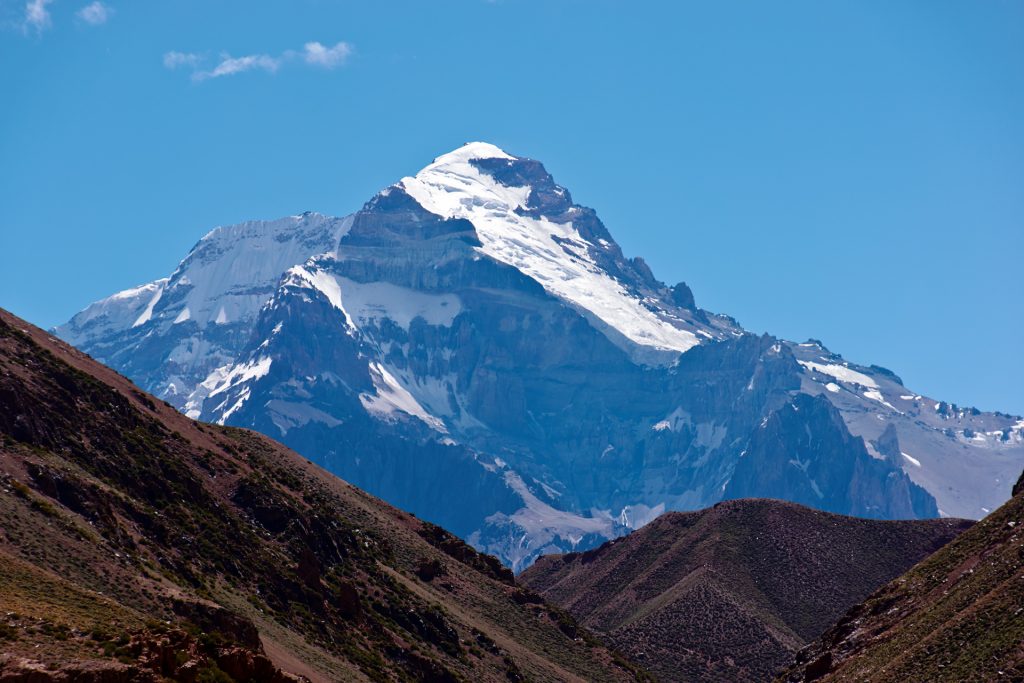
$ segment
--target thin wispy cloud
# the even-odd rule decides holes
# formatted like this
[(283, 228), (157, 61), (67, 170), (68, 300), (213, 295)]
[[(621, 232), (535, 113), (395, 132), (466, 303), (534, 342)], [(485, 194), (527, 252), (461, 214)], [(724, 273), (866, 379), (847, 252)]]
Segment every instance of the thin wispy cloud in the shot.
[(206, 71), (195, 71), (192, 75), (193, 80), (198, 81), (233, 75), (253, 70), (261, 70), (271, 73), (276, 72), (281, 64), (282, 59), (263, 54), (250, 55), (234, 58), (224, 54), (221, 60), (213, 69)]
[(165, 68), (173, 70), (182, 67), (197, 67), (202, 60), (200, 55), (192, 53), (186, 53), (175, 51), (171, 51), (164, 54), (163, 61)]
[(114, 11), (111, 7), (97, 0), (80, 9), (76, 14), (77, 17), (86, 23), (95, 26), (102, 25), (108, 21)]
[(307, 64), (318, 66), (330, 69), (334, 68), (343, 64), (352, 53), (352, 46), (345, 42), (340, 42), (332, 47), (327, 47), (319, 42), (309, 42), (304, 45), (303, 57)]
[(25, 14), (23, 27), (26, 32), (34, 31), (40, 33), (48, 28), (52, 25), (52, 18), (47, 6), (53, 2), (53, 0), (27, 0), (25, 7)]
[(208, 66), (206, 57), (195, 53), (173, 51), (163, 54), (163, 65), (168, 69), (188, 68), (191, 72), (191, 79), (197, 82), (229, 76), (251, 71), (262, 71), (268, 73), (275, 73), (284, 65), (292, 62), (329, 70), (343, 65), (353, 53), (354, 49), (351, 44), (342, 41), (330, 46), (315, 41), (306, 43), (300, 51), (288, 50), (277, 56), (266, 54), (256, 54), (234, 57), (224, 52), (215, 64)]

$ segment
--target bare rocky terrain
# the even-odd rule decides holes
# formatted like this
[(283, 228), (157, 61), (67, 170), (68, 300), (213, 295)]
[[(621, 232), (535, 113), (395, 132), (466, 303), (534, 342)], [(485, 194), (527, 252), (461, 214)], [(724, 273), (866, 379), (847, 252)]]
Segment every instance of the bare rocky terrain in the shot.
[(801, 651), (779, 680), (788, 682), (825, 681), (1024, 681), (1024, 474), (1013, 489), (1012, 499), (946, 546), (854, 607), (823, 635)]
[(543, 557), (519, 578), (666, 681), (766, 681), (791, 660), (795, 652), (838, 619), (849, 608), (972, 525), (966, 520), (885, 521), (850, 518), (776, 500), (753, 499), (724, 502), (697, 513), (667, 513), (638, 531), (587, 552)]

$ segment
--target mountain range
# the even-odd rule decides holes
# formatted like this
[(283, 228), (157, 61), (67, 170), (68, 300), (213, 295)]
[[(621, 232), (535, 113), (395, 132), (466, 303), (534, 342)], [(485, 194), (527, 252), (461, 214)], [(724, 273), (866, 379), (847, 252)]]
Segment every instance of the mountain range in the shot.
[(267, 683), (350, 681), (646, 681), (648, 675), (602, 645), (566, 613), (516, 584), (510, 570), (438, 527), (400, 511), (334, 477), (279, 444), (250, 431), (195, 422), (78, 351), (0, 309), (0, 681), (45, 683), (250, 682)]
[[(650, 681), (646, 666), (666, 680), (767, 680), (801, 642), (813, 641), (793, 656), (778, 681), (1019, 680), (1024, 664), (1022, 517), (1024, 474), (1012, 489), (1013, 498), (976, 525), (964, 520), (881, 521), (845, 517), (775, 500), (727, 500), (701, 512), (665, 514), (632, 534), (581, 553), (543, 558), (520, 576), (436, 525), (417, 519), (336, 478), (274, 441), (248, 430), (194, 421), (78, 351), (0, 309), (0, 680), (45, 683), (149, 681), (295, 683), (302, 681)], [(601, 642), (617, 643), (643, 664), (632, 663)], [(923, 561), (879, 589), (875, 588), (923, 556)], [(597, 638), (574, 615), (601, 631)], [(872, 594), (834, 621), (848, 605)]]
[(311, 213), (217, 228), (202, 238), (169, 276), (98, 301), (54, 332), (194, 419), (258, 430), (367, 491), (446, 528), (520, 572), (543, 554), (586, 550), (646, 524), (666, 510), (696, 510), (732, 498), (774, 497), (841, 514), (881, 519), (980, 518), (1005, 501), (1024, 462), (1024, 419), (930, 399), (910, 389), (890, 369), (851, 363), (813, 339), (800, 343), (749, 333), (735, 319), (700, 308), (687, 284), (665, 285), (640, 258), (627, 258), (593, 210), (578, 205), (536, 160), (513, 156), (487, 143), (469, 143), (380, 192), (353, 214), (340, 218)]

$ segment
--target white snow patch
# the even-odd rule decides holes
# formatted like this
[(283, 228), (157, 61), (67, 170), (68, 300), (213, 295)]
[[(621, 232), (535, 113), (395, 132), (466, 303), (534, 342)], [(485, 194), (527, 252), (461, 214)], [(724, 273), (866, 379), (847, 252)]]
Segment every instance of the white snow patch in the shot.
[(894, 406), (887, 402), (881, 392), (876, 389), (870, 389), (862, 393), (867, 398), (878, 402), (894, 411), (899, 412)]
[(841, 388), (833, 382), (829, 382), (824, 386), (829, 392), (836, 393), (840, 392)]
[(366, 410), (385, 419), (392, 419), (396, 411), (405, 413), (419, 419), (436, 431), (447, 433), (447, 429), (442, 421), (429, 413), (420, 405), (409, 391), (380, 363), (370, 363), (369, 367), (372, 380), (376, 389), (376, 395), (360, 394), (360, 400)]
[(119, 292), (99, 301), (94, 302), (74, 316), (65, 324), (57, 327), (55, 331), (61, 338), (76, 345), (102, 337), (112, 332), (128, 329), (138, 320), (147, 307), (146, 302), (152, 300), (156, 291), (163, 291), (168, 281), (166, 277), (146, 284)]
[(652, 426), (652, 430), (657, 431), (666, 431), (664, 430), (678, 431), (684, 426), (690, 425), (692, 421), (689, 414), (681, 408), (679, 406), (663, 419)]
[(418, 317), (422, 318), (430, 325), (449, 326), (462, 309), (461, 300), (455, 294), (430, 294), (384, 282), (360, 283), (308, 265), (292, 267), (288, 272), (288, 283), (296, 286), (312, 288), (322, 293), (333, 306), (344, 313), (350, 326), (356, 326), (377, 320), (389, 319), (407, 330), (412, 320)]
[(342, 277), (335, 277), (336, 282), (339, 286), (347, 308), (357, 325), (364, 324), (372, 320), (388, 318), (403, 328), (408, 329), (412, 320), (418, 317), (423, 318), (428, 324), (436, 326), (449, 326), (462, 309), (461, 300), (455, 294), (430, 294), (384, 282), (361, 283)]
[(810, 370), (831, 376), (843, 382), (854, 383), (865, 387), (878, 389), (878, 385), (875, 380), (867, 375), (851, 369), (847, 366), (835, 364), (823, 364), (810, 361), (806, 361), (800, 360), (799, 363)]
[(710, 451), (717, 449), (721, 444), (726, 436), (728, 431), (726, 425), (717, 425), (711, 422), (707, 422), (697, 424), (695, 429), (696, 435), (693, 441), (693, 445), (704, 448)]
[(660, 503), (652, 507), (642, 504), (627, 505), (621, 511), (618, 517), (619, 523), (627, 528), (635, 530), (641, 528), (665, 512), (665, 503)]
[(190, 310), (187, 306), (181, 310), (176, 318), (174, 319), (173, 324), (179, 324), (189, 320), (191, 318), (191, 314)]
[(919, 460), (904, 452), (901, 452), (901, 455), (911, 463), (919, 468), (922, 466)]
[(485, 143), (472, 143), (436, 160), (413, 177), (404, 178), (399, 185), (426, 210), (445, 217), (467, 219), (473, 224), (482, 243), (478, 250), (497, 261), (511, 265), (538, 282), (550, 293), (587, 312), (634, 344), (666, 351), (685, 351), (699, 344), (697, 336), (689, 331), (678, 328), (659, 317), (596, 264), (589, 254), (590, 243), (584, 240), (571, 222), (561, 223), (519, 215), (515, 210), (526, 206), (531, 187), (506, 187), (471, 164), (472, 159), (513, 159), (499, 149)]
[(202, 329), (209, 323), (216, 323), (222, 308), (228, 321), (235, 322), (251, 320), (271, 296), (283, 273), (292, 266), (304, 263), (311, 257), (336, 248), (338, 241), (351, 227), (352, 217), (340, 219), (312, 213), (269, 221), (250, 221), (230, 226), (219, 227), (206, 234), (179, 266), (172, 278), (174, 287), (190, 286), (184, 299), (193, 319)]
[(193, 419), (198, 419), (201, 415), (204, 402), (210, 393), (222, 385), (234, 366), (228, 364), (217, 368), (210, 372), (206, 378), (196, 386), (189, 396), (183, 410), (187, 416)]
[(562, 494), (558, 491), (549, 485), (543, 482), (538, 482), (548, 496), (553, 499), (560, 497)]
[(266, 376), (269, 372), (272, 364), (272, 358), (264, 356), (250, 362), (233, 366), (224, 371), (220, 368), (216, 372), (222, 377), (219, 383), (208, 395), (214, 396), (224, 392), (237, 385)]
[[(154, 308), (162, 296), (166, 280), (161, 280), (155, 290), (155, 292), (144, 310), (133, 323), (132, 328), (137, 327), (142, 325), (149, 321), (152, 317)], [(148, 285), (139, 289), (144, 289), (152, 285)]]
[(309, 270), (303, 266), (294, 266), (287, 271), (288, 283), (302, 287), (308, 287), (320, 292), (325, 296), (333, 307), (341, 311), (345, 316), (350, 325), (351, 318), (344, 307), (340, 285), (334, 276), (320, 269)]
[[(261, 357), (248, 363), (222, 366), (212, 371), (190, 394), (183, 410), (188, 417), (196, 419), (201, 416), (205, 400), (212, 396), (223, 394), (229, 390), (250, 380), (258, 379), (268, 374), (273, 360), (268, 357)], [(235, 403), (229, 409), (223, 410), (228, 401), (226, 397), (213, 411), (223, 411), (217, 420), (217, 424), (224, 424), (227, 419), (244, 404), (250, 394), (249, 387), (244, 387)]]
[(523, 530), (524, 534), (520, 539), (519, 547), (510, 553), (513, 571), (523, 570), (523, 564), (535, 549), (544, 547), (557, 537), (568, 540), (572, 544), (579, 543), (585, 535), (595, 534), (608, 538), (615, 537), (614, 523), (610, 515), (606, 513), (589, 517), (557, 509), (544, 502), (531, 492), (519, 475), (507, 470), (504, 475), (506, 484), (522, 498), (524, 506), (511, 515), (496, 513), (487, 518), (486, 522), (493, 524), (511, 523)]
[(249, 387), (244, 387), (237, 400), (230, 408), (225, 411), (217, 421), (217, 423), (222, 425), (226, 423), (230, 416), (240, 408), (251, 396), (251, 391)]
[(806, 474), (810, 463), (810, 460), (803, 461), (798, 458), (788, 460), (788, 464), (792, 465), (798, 469)]
[(305, 425), (311, 422), (321, 423), (331, 427), (341, 425), (342, 421), (325, 412), (307, 404), (274, 399), (265, 403), (271, 420), (284, 436), (292, 428)]

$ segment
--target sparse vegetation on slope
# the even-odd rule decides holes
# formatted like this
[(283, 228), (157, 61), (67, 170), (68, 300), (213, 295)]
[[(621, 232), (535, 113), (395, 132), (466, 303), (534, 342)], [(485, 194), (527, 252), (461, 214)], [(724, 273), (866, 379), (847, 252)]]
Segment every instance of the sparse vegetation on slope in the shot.
[(927, 681), (1024, 681), (1024, 487), (1024, 475), (1014, 488), (1014, 497), (961, 536), (853, 608), (815, 642), (799, 652), (791, 667), (780, 677), (780, 681), (870, 681), (874, 682)]
[(282, 680), (464, 681), (473, 680), (635, 680), (646, 675), (592, 639), (563, 612), (540, 601), (527, 601), (506, 570), (440, 530), (397, 510), (331, 476), (281, 446), (255, 433), (193, 422), (87, 357), (4, 312), (0, 315), (0, 673), (56, 681), (87, 675), (97, 681), (187, 680), (191, 681)]
[(854, 603), (966, 529), (971, 523), (963, 520), (885, 521), (858, 519), (813, 510), (791, 503), (763, 499), (730, 501), (699, 512), (665, 514), (633, 534), (583, 553), (543, 557), (519, 579), (556, 603), (666, 681), (760, 681), (770, 679), (804, 643), (815, 637)]

